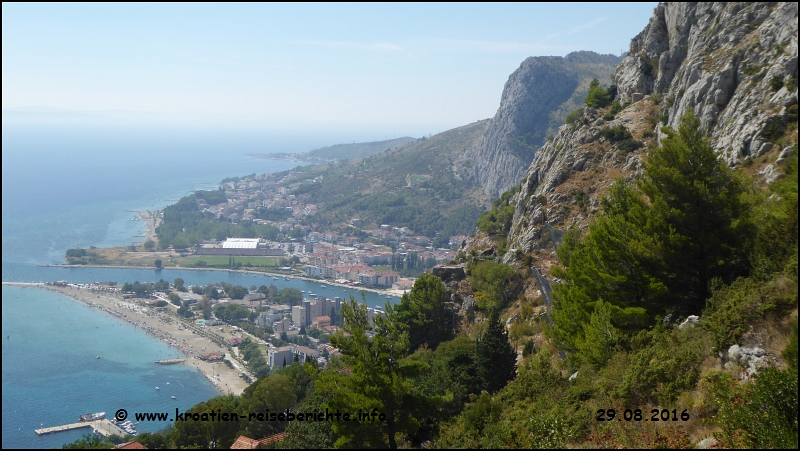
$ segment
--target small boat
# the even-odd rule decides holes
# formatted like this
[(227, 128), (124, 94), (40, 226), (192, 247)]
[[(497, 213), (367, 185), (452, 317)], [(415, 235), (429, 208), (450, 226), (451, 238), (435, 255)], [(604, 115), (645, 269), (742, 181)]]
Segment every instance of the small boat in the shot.
[(160, 390), (161, 389), (157, 386), (156, 385), (156, 390)]
[(169, 383), (171, 382), (167, 382), (167, 385), (171, 384)]
[(273, 277), (274, 280), (279, 280), (279, 278), (277, 277)]
[(305, 290), (301, 290), (301, 293), (305, 294), (306, 293)]
[(96, 413), (92, 414), (88, 413), (84, 415), (80, 415), (79, 418), (79, 422), (88, 422), (92, 421), (101, 420), (105, 418), (105, 412), (99, 412), (101, 413)]
[(100, 356), (96, 356), (96, 359), (100, 359)]
[(171, 396), (172, 399), (176, 399), (176, 397), (175, 396)]

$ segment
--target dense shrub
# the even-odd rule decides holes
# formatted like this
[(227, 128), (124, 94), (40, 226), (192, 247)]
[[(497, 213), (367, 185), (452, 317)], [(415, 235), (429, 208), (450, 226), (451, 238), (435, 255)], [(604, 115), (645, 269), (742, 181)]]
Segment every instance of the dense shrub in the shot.
[(502, 308), (515, 297), (519, 286), (520, 278), (514, 269), (507, 265), (488, 261), (484, 261), (476, 264), (469, 269), (469, 279), (472, 287), (476, 292), (476, 299), (480, 308)]
[(617, 145), (618, 148), (626, 152), (632, 152), (642, 147), (643, 143), (632, 138), (621, 140)]
[(568, 114), (566, 117), (565, 123), (570, 124), (571, 124), (579, 120), (583, 115), (583, 108), (580, 108)]
[[(613, 99), (609, 91), (599, 85), (599, 82), (596, 78), (591, 81), (589, 91), (585, 99), (585, 102), (587, 106), (595, 108), (600, 108), (608, 106)], [(613, 89), (616, 96), (616, 88), (614, 85)]]
[(773, 92), (776, 92), (782, 88), (784, 83), (782, 78), (778, 76), (773, 76), (770, 81), (770, 86)]
[(692, 389), (698, 381), (700, 373), (699, 367), (704, 357), (708, 352), (708, 344), (702, 331), (698, 329), (668, 332), (660, 326), (648, 332), (641, 333), (635, 341), (638, 350), (632, 352), (630, 365), (624, 375), (619, 388), (619, 396), (628, 400), (633, 405), (641, 405), (646, 402), (667, 407), (673, 406), (677, 398), (682, 392)]
[(768, 369), (755, 377), (755, 382), (742, 383), (727, 375), (719, 373), (709, 376), (712, 387), (714, 402), (719, 408), (715, 421), (722, 430), (717, 436), (725, 447), (738, 448), (759, 448), (798, 449), (798, 381), (796, 372)]
[(643, 146), (643, 143), (634, 139), (630, 132), (622, 124), (612, 127), (607, 126), (600, 129), (600, 135), (613, 143), (616, 143), (619, 149), (627, 152), (631, 152)]
[(78, 248), (80, 249), (68, 249), (66, 253), (66, 257), (69, 258), (79, 258), (83, 257), (87, 255), (87, 253), (86, 249), (82, 249)]
[(510, 229), (513, 218), (515, 206), (510, 204), (510, 198), (520, 190), (520, 185), (516, 185), (510, 190), (502, 194), (501, 197), (495, 200), (492, 209), (482, 214), (478, 220), (477, 225), (479, 230), (490, 235), (496, 235), (505, 236)]
[(614, 127), (605, 127), (601, 128), (600, 132), (601, 136), (605, 138), (610, 141), (618, 142), (624, 139), (633, 137), (632, 136), (629, 131), (622, 125), (618, 125)]
[(706, 310), (703, 315), (703, 327), (712, 334), (713, 346), (715, 351), (721, 351), (732, 345), (737, 343), (739, 337), (746, 332), (753, 321), (764, 318), (769, 312), (784, 312), (796, 305), (797, 295), (797, 283), (792, 283), (783, 276), (778, 276), (766, 283), (758, 281), (752, 278), (743, 278), (739, 279), (729, 286), (716, 290), (708, 301)]

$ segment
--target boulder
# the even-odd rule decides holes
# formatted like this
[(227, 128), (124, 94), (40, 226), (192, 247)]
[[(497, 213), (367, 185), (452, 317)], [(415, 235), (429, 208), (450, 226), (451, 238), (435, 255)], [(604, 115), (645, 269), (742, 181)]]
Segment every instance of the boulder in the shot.
[(462, 280), (466, 277), (465, 272), (463, 266), (437, 266), (432, 269), (432, 274), (437, 277), (446, 282), (453, 280), (458, 281)]
[(769, 164), (761, 171), (757, 174), (763, 178), (765, 183), (769, 184), (773, 182), (777, 179), (779, 175), (775, 169), (774, 164)]
[(698, 449), (708, 449), (715, 448), (718, 446), (718, 442), (716, 438), (712, 437), (708, 437), (698, 442), (695, 448)]
[(579, 373), (577, 370), (576, 372), (571, 375), (568, 379), (570, 381), (572, 381), (576, 379)]
[(732, 345), (728, 350), (728, 356), (729, 362), (725, 365), (729, 369), (731, 363), (738, 365), (744, 369), (744, 374), (741, 376), (746, 379), (753, 375), (770, 366), (773, 360), (764, 350), (758, 347), (742, 347), (738, 345)]
[(687, 328), (693, 327), (695, 324), (699, 322), (700, 318), (699, 316), (694, 315), (690, 315), (685, 321), (678, 326), (678, 330), (683, 330)]

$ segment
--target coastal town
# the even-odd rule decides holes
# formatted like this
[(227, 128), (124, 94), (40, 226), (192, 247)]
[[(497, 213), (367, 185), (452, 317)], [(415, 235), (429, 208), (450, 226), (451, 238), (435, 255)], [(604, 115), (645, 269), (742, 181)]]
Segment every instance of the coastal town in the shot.
[[(178, 350), (186, 358), (168, 359), (155, 363), (182, 363), (196, 367), (220, 392), (238, 394), (259, 378), (293, 363), (311, 362), (322, 369), (340, 351), (330, 344), (329, 335), (339, 330), (344, 298), (322, 296), (293, 289), (292, 296), (278, 296), (264, 288), (220, 286), (209, 291), (214, 284), (203, 286), (183, 286), (183, 282), (172, 284), (162, 280), (159, 284), (140, 284), (145, 288), (109, 283), (78, 284), (62, 281), (46, 283), (46, 288), (69, 296), (144, 331)], [(125, 253), (165, 260), (177, 268), (213, 269), (221, 261), (228, 271), (273, 272), (276, 279), (304, 279), (322, 282), (324, 286), (373, 291), (398, 300), (402, 294), (411, 290), (416, 276), (433, 267), (453, 260), (457, 254), (453, 249), (433, 247), (430, 238), (414, 234), (410, 229), (386, 224), (367, 229), (358, 218), (352, 218), (346, 233), (312, 230), (307, 219), (318, 211), (318, 206), (308, 202), (309, 196), (298, 192), (300, 188), (317, 180), (303, 178), (302, 168), (293, 168), (280, 178), (271, 173), (224, 180), (217, 191), (206, 191), (192, 197), (198, 211), (209, 217), (238, 225), (249, 223), (277, 228), (279, 235), (270, 237), (208, 239), (187, 248), (142, 246), (143, 251), (127, 248)], [(165, 211), (137, 212), (146, 225), (146, 240), (158, 242), (157, 227), (164, 224)], [(377, 308), (367, 308), (369, 322), (384, 312)], [(466, 237), (454, 236), (449, 240), (455, 248)], [(255, 346), (256, 354), (241, 351), (244, 345)], [(238, 313), (230, 317), (222, 316), (227, 307)], [(279, 260), (281, 265), (263, 265), (258, 263)]]
[[(336, 280), (342, 283), (355, 283), (365, 287), (390, 288), (397, 290), (409, 290), (413, 280), (402, 275), (413, 276), (433, 267), (453, 260), (457, 253), (451, 248), (435, 248), (428, 237), (414, 234), (409, 228), (384, 224), (368, 227), (357, 217), (351, 218), (345, 232), (313, 230), (308, 219), (318, 212), (319, 206), (309, 203), (310, 194), (299, 193), (302, 187), (316, 183), (319, 178), (304, 178), (302, 168), (293, 168), (280, 178), (271, 173), (224, 180), (215, 196), (197, 196), (197, 209), (234, 224), (255, 224), (274, 227), (280, 232), (282, 239), (272, 240), (265, 238), (227, 238), (223, 240), (205, 240), (187, 250), (194, 256), (208, 257), (201, 265), (214, 257), (296, 257), (294, 266), (303, 268), (304, 275), (311, 278)], [(454, 235), (448, 239), (450, 247), (457, 247), (466, 237)], [(148, 222), (148, 227), (154, 227), (156, 221)]]
[[(174, 348), (186, 357), (155, 362), (163, 364), (182, 363), (194, 366), (223, 393), (239, 394), (250, 384), (262, 376), (296, 362), (312, 362), (321, 369), (326, 366), (329, 358), (340, 354), (339, 350), (329, 344), (328, 335), (339, 330), (336, 318), (341, 318), (342, 305), (346, 300), (339, 297), (328, 298), (310, 293), (296, 297), (297, 305), (269, 303), (266, 296), (258, 291), (250, 291), (241, 298), (222, 292), (217, 300), (198, 294), (195, 287), (177, 287), (171, 284), (166, 290), (141, 293), (126, 290), (130, 284), (119, 287), (112, 283), (75, 284), (63, 280), (42, 284), (18, 284), (23, 286), (34, 285), (69, 296), (141, 330)], [(221, 319), (214, 315), (203, 315), (204, 307), (210, 307), (217, 312), (229, 306), (247, 314), (238, 317)], [(239, 347), (248, 342), (257, 346), (257, 358), (263, 358), (264, 366), (245, 358)], [(384, 313), (381, 309), (367, 308), (369, 321)]]

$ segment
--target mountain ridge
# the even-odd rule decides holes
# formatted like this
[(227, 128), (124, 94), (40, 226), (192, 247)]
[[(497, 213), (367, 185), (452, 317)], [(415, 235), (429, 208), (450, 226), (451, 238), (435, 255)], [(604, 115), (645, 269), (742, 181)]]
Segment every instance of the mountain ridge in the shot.
[(308, 151), (292, 153), (288, 153), (248, 154), (257, 158), (285, 160), (297, 161), (315, 164), (333, 162), (358, 158), (362, 158), (370, 156), (386, 150), (397, 149), (415, 141), (417, 139), (407, 136), (389, 140), (355, 143), (348, 144), (346, 143), (326, 146)]
[[(521, 181), (521, 190), (511, 199), (515, 212), (508, 239), (509, 252), (502, 259), (507, 263), (518, 261), (517, 251), (552, 253), (553, 243), (546, 234), (554, 227), (564, 232), (571, 224), (585, 230), (614, 176), (622, 176), (631, 182), (639, 176), (649, 147), (655, 147), (663, 136), (659, 129), (665, 125), (676, 127), (681, 116), (690, 109), (696, 111), (704, 127), (709, 130), (712, 144), (718, 155), (731, 165), (760, 158), (760, 163), (748, 170), (754, 173), (775, 174), (775, 163), (790, 154), (788, 138), (780, 138), (788, 124), (797, 121), (797, 20), (797, 7), (789, 4), (752, 3), (746, 5), (669, 3), (656, 6), (650, 22), (638, 36), (632, 39), (629, 53), (615, 71), (615, 79), (622, 105), (631, 104), (610, 121), (604, 120), (600, 111), (592, 108), (581, 109), (574, 122), (562, 125), (554, 136), (537, 152)], [(630, 152), (620, 150), (618, 144), (601, 136), (602, 128), (622, 126), (646, 146)], [(774, 35), (762, 45), (753, 46), (753, 41), (761, 35)], [(576, 210), (578, 203), (585, 204), (589, 211)], [(580, 181), (588, 177), (586, 171), (591, 171), (591, 184)], [(548, 266), (555, 255), (551, 255), (543, 265)], [(779, 52), (774, 47), (779, 44), (784, 49)]]
[(551, 56), (529, 57), (510, 76), (504, 87), (499, 108), (487, 126), (480, 140), (461, 156), (457, 163), (456, 170), (461, 176), (475, 180), (482, 185), (485, 193), (490, 196), (497, 196), (518, 182), (548, 134), (554, 130), (553, 125), (561, 123), (569, 111), (563, 107), (568, 104), (574, 105), (583, 101), (592, 78), (607, 80), (621, 59), (613, 55), (602, 55), (592, 52), (585, 51), (571, 53), (564, 57)]

